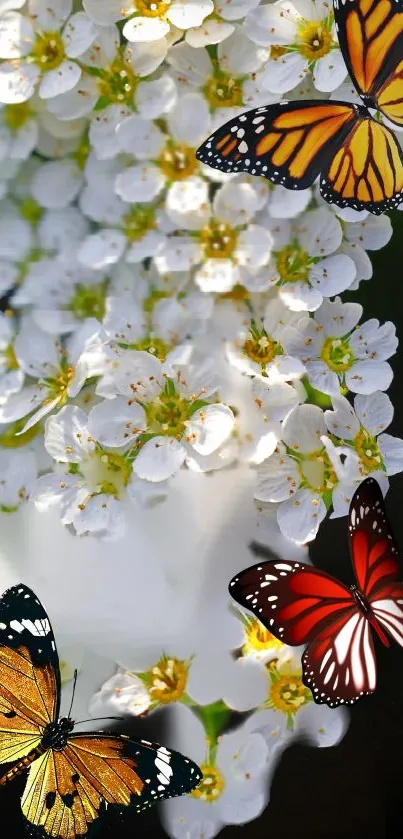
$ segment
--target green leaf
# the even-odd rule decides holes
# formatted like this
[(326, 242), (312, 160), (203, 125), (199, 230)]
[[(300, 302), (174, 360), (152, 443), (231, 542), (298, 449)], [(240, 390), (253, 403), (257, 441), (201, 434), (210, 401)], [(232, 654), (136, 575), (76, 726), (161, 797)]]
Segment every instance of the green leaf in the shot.
[(95, 111), (100, 111), (106, 108), (110, 103), (110, 101), (107, 96), (101, 96), (97, 101), (93, 109)]
[(196, 400), (189, 405), (188, 412), (188, 417), (192, 416), (195, 412), (206, 406), (210, 404), (208, 401), (203, 400), (199, 399), (200, 400)]
[(192, 711), (201, 722), (207, 737), (209, 744), (209, 754), (208, 761), (214, 765), (217, 747), (217, 740), (231, 717), (232, 712), (221, 699), (219, 701), (203, 706), (193, 706)]

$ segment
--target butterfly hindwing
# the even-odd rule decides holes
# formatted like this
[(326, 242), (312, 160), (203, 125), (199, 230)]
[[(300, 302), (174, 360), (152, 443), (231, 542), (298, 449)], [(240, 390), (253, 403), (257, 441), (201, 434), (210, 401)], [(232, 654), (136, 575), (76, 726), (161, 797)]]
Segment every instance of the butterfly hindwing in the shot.
[(258, 108), (234, 118), (219, 129), (199, 148), (196, 155), (202, 162), (226, 172), (247, 172), (254, 175), (262, 175), (274, 183), (278, 183), (290, 189), (304, 189), (311, 185), (322, 170), (328, 166), (333, 155), (348, 135), (358, 119), (359, 107), (342, 102), (321, 102), (311, 101), (281, 103)]
[(53, 633), (46, 613), (35, 594), (28, 588), (21, 584), (6, 591), (0, 601), (0, 764), (15, 762), (24, 757), (40, 743), (44, 727), (58, 716), (60, 700), (60, 679), (58, 659)]
[(194, 763), (180, 754), (157, 744), (125, 737), (105, 734), (79, 734), (70, 736), (67, 746), (61, 751), (48, 751), (31, 766), (22, 803), (23, 813), (30, 823), (30, 836), (35, 839), (48, 835), (56, 839), (73, 839), (86, 835), (105, 806), (132, 807), (140, 811), (154, 804), (159, 800), (191, 791), (201, 781), (201, 772)]
[(368, 478), (358, 488), (351, 502), (349, 517), (349, 528), (350, 550), (358, 587), (368, 599), (377, 620), (396, 642), (403, 646), (403, 585), (400, 581), (402, 576), (401, 562), (390, 525), (387, 518), (383, 496), (378, 484), (373, 478)]
[(392, 132), (385, 126), (369, 117), (364, 117), (358, 122), (336, 152), (327, 170), (322, 173), (320, 188), (321, 194), (328, 202), (336, 204), (341, 207), (350, 207), (357, 210), (365, 209), (377, 215), (387, 210), (396, 208), (402, 202), (403, 186), (403, 153)]
[(365, 616), (356, 611), (346, 620), (332, 626), (332, 630), (328, 637), (309, 644), (302, 657), (303, 679), (305, 685), (309, 687), (317, 704), (326, 704), (333, 707), (343, 704), (352, 704), (362, 696), (372, 693), (376, 686), (376, 662), (370, 624)]

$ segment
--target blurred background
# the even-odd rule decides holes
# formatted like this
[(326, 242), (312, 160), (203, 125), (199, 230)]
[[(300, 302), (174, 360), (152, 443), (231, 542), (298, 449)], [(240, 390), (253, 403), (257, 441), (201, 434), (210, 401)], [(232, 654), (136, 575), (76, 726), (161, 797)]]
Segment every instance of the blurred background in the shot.
[[(403, 771), (403, 651), (396, 646), (386, 649), (375, 638), (378, 666), (378, 687), (374, 696), (359, 701), (351, 710), (351, 723), (346, 735), (338, 747), (317, 749), (297, 742), (282, 754), (272, 784), (270, 803), (259, 819), (242, 827), (228, 827), (221, 832), (222, 839), (239, 839), (243, 830), (248, 839), (297, 839), (386, 839), (403, 835), (403, 808), (402, 801)], [(358, 291), (344, 293), (343, 301), (354, 300), (364, 305), (365, 319), (375, 317), (381, 321), (392, 320), (396, 325), (401, 344), (403, 340), (403, 248), (403, 213), (393, 213), (392, 218), (394, 233), (388, 246), (377, 252), (370, 252), (375, 274), (370, 281), (362, 282)], [(350, 584), (353, 580), (348, 552), (346, 518), (323, 522), (317, 538), (310, 548), (312, 562)], [(160, 839), (166, 836), (155, 809), (138, 816), (126, 811), (123, 816), (107, 813), (97, 831), (98, 839), (124, 839), (145, 834)], [(19, 839), (28, 835), (21, 819), (19, 798), (24, 786), (24, 775), (0, 791), (0, 839)], [(167, 739), (164, 712), (158, 712), (146, 720), (129, 720), (118, 729), (134, 736), (145, 737), (170, 745)], [(394, 369), (394, 378), (389, 394), (395, 409), (394, 421), (388, 432), (403, 437), (403, 356), (400, 348), (391, 362)], [(403, 473), (391, 479), (387, 501), (388, 515), (403, 554)]]

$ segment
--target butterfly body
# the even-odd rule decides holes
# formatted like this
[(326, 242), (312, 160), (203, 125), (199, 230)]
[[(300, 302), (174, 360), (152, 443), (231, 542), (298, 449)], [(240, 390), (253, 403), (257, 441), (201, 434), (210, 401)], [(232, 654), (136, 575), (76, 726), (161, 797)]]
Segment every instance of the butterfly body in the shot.
[(403, 14), (401, 5), (389, 0), (334, 0), (335, 20), (342, 54), (362, 104), (341, 101), (319, 100), (285, 102), (258, 108), (237, 116), (216, 131), (198, 150), (196, 155), (202, 162), (226, 172), (246, 172), (264, 177), (289, 189), (306, 189), (319, 177), (321, 194), (329, 203), (379, 214), (400, 204), (403, 197), (403, 154), (394, 134), (389, 128), (372, 115), (377, 111), (397, 126), (403, 127)]
[(47, 836), (57, 839), (76, 839), (86, 836), (106, 805), (131, 806), (140, 811), (162, 799), (190, 791), (200, 782), (202, 776), (197, 766), (178, 753), (151, 742), (103, 732), (76, 733), (74, 721), (68, 716), (60, 716), (60, 672), (55, 641), (48, 617), (39, 600), (28, 587), (21, 585), (8, 590), (0, 600), (0, 786), (5, 784), (28, 768), (28, 776), (21, 803), (23, 815), (28, 820), (31, 839)]
[(375, 480), (368, 478), (360, 485), (351, 501), (349, 531), (351, 553), (356, 583), (349, 587), (317, 568), (300, 563), (274, 560), (255, 565), (235, 577), (230, 584), (230, 592), (234, 599), (244, 607), (252, 611), (271, 633), (284, 643), (297, 646), (307, 645), (302, 657), (303, 681), (312, 691), (314, 700), (319, 704), (325, 703), (331, 706), (354, 703), (361, 695), (373, 693), (376, 686), (376, 663), (371, 628), (385, 646), (390, 646), (390, 637), (403, 647), (403, 584), (400, 580), (402, 573), (396, 547), (386, 517), (382, 494)]

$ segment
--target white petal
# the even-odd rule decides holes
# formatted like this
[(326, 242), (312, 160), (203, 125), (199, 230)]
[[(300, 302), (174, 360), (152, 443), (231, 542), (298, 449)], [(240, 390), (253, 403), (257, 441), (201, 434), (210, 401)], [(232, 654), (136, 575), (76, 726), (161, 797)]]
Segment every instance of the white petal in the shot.
[(187, 29), (191, 27), (196, 27), (201, 26), (205, 17), (214, 11), (214, 3), (210, 0), (175, 0), (167, 12), (167, 16), (171, 23), (179, 29)]
[(75, 62), (65, 60), (57, 69), (48, 71), (42, 78), (39, 87), (39, 97), (44, 100), (50, 99), (73, 89), (79, 81), (81, 74), (81, 69)]
[(281, 94), (291, 90), (299, 84), (308, 72), (308, 61), (297, 52), (291, 52), (283, 55), (276, 59), (270, 59), (266, 66), (265, 70), (261, 77), (264, 85), (270, 92)]
[(261, 5), (256, 10), (252, 10), (248, 15), (244, 25), (246, 34), (251, 40), (262, 46), (280, 45), (288, 45), (294, 42), (297, 31), (297, 24), (298, 16), (296, 12), (290, 14), (284, 13), (282, 8), (274, 5)]
[(145, 443), (134, 461), (134, 471), (140, 478), (154, 482), (165, 480), (175, 474), (181, 468), (186, 456), (186, 451), (182, 443), (173, 438), (164, 436), (158, 436)]
[(117, 230), (110, 230), (104, 229), (99, 232), (86, 237), (77, 252), (77, 260), (86, 266), (97, 269), (113, 264), (119, 261), (125, 249), (126, 241), (124, 234)]
[(332, 396), (337, 396), (340, 392), (340, 383), (337, 374), (333, 371), (329, 369), (325, 362), (319, 360), (317, 361), (307, 362), (306, 367), (310, 384), (316, 389)]
[(277, 511), (277, 519), (280, 529), (284, 536), (299, 544), (303, 544), (314, 539), (318, 531), (320, 524), (326, 515), (326, 507), (320, 495), (315, 494), (308, 490), (303, 489), (298, 491), (293, 498), (283, 502), (279, 507)]
[(279, 293), (281, 298), (287, 307), (292, 311), (298, 312), (309, 311), (316, 311), (322, 303), (323, 299), (322, 293), (315, 288), (309, 286), (303, 282), (297, 282), (293, 283), (287, 283), (279, 288)]
[(147, 424), (144, 409), (134, 402), (130, 405), (124, 396), (109, 400), (105, 400), (91, 409), (88, 419), (89, 432), (93, 438), (105, 446), (114, 447), (123, 446), (135, 441), (138, 435), (145, 429)]
[(134, 17), (126, 23), (123, 28), (123, 36), (130, 42), (141, 42), (156, 41), (166, 36), (169, 32), (170, 28), (168, 23), (158, 18), (139, 17)]
[(256, 707), (267, 699), (268, 689), (268, 682), (267, 673), (264, 666), (250, 658), (241, 658), (236, 661), (232, 661), (232, 666), (228, 668), (225, 680), (225, 686), (223, 694), (223, 699), (229, 708), (240, 712), (244, 712)]
[(117, 125), (116, 134), (120, 150), (130, 153), (140, 160), (147, 160), (158, 156), (164, 147), (165, 139), (162, 132), (153, 122), (148, 119), (144, 119), (135, 115), (124, 119)]
[(282, 185), (276, 185), (272, 191), (268, 208), (269, 215), (275, 218), (293, 218), (297, 216), (305, 210), (312, 198), (312, 193), (310, 188), (302, 190), (294, 190), (296, 191), (286, 190)]
[(403, 469), (403, 440), (388, 434), (381, 434), (378, 440), (378, 445), (383, 458), (388, 475), (392, 475), (400, 473)]
[(33, 178), (31, 187), (33, 196), (42, 207), (49, 209), (59, 209), (65, 207), (76, 198), (81, 187), (83, 179), (82, 174), (74, 161), (68, 160), (52, 161), (46, 162), (38, 169)]
[(370, 394), (377, 390), (387, 390), (392, 382), (393, 376), (393, 372), (388, 362), (365, 360), (354, 364), (351, 370), (346, 371), (345, 376), (346, 385), (353, 393)]
[(321, 449), (320, 436), (326, 432), (322, 409), (314, 405), (299, 405), (286, 418), (283, 425), (283, 440), (289, 447), (298, 452), (307, 454), (317, 451)]
[(360, 319), (363, 311), (362, 306), (357, 303), (342, 303), (339, 297), (334, 301), (325, 300), (318, 311), (316, 313), (315, 318), (316, 322), (323, 326), (325, 334), (334, 337), (344, 336), (350, 332), (356, 325)]
[(226, 292), (231, 291), (239, 278), (238, 270), (230, 259), (208, 259), (196, 272), (194, 278), (197, 285), (204, 292)]
[(6, 423), (13, 422), (26, 416), (41, 404), (44, 397), (44, 391), (37, 387), (27, 387), (18, 393), (12, 394), (5, 403), (0, 405), (0, 423)]
[(312, 266), (310, 273), (310, 281), (323, 296), (332, 297), (349, 288), (355, 279), (356, 273), (356, 269), (355, 264), (351, 258), (345, 254), (337, 254), (325, 258)]
[(22, 63), (17, 67), (5, 63), (0, 68), (0, 102), (6, 104), (18, 104), (26, 101), (30, 99), (34, 93), (35, 89), (35, 85), (39, 75), (39, 70), (35, 65)]
[(92, 534), (100, 537), (108, 541), (113, 541), (117, 540), (123, 536), (125, 529), (125, 509), (122, 502), (107, 494), (101, 494), (88, 498), (86, 502), (75, 506), (74, 517), (68, 510), (62, 518), (62, 522), (66, 524), (72, 523), (79, 537), (88, 534)]
[(201, 455), (208, 455), (214, 452), (229, 436), (234, 428), (235, 420), (234, 416), (230, 408), (225, 405), (219, 404), (208, 405), (197, 411), (192, 416), (186, 424), (187, 427), (186, 438), (192, 448)]
[[(177, 89), (174, 80), (165, 73), (157, 79), (138, 84), (135, 96), (135, 102), (140, 114), (147, 119), (156, 119), (171, 111), (172, 108), (177, 98)], [(160, 41), (148, 42), (147, 47), (155, 46), (161, 43), (165, 45), (165, 38)], [(135, 48), (140, 45), (136, 44)]]
[(343, 234), (341, 225), (338, 219), (331, 211), (323, 207), (321, 207), (303, 215), (295, 224), (295, 230), (302, 247), (312, 256), (321, 258), (330, 254), (336, 250), (341, 243)]
[(333, 91), (341, 85), (344, 80), (347, 73), (347, 68), (340, 50), (336, 49), (332, 49), (329, 53), (315, 62), (313, 74), (313, 81), (317, 90), (327, 92)]
[(63, 31), (63, 39), (66, 55), (70, 58), (78, 58), (88, 49), (96, 38), (99, 30), (92, 20), (83, 12), (78, 12), (70, 17)]
[(83, 0), (83, 7), (89, 17), (97, 23), (105, 25), (111, 24), (122, 19), (126, 16), (122, 11), (122, 0)]
[(393, 405), (388, 395), (380, 391), (378, 391), (369, 396), (357, 395), (354, 401), (354, 408), (358, 418), (361, 423), (368, 431), (371, 435), (376, 436), (383, 432), (392, 422), (394, 410)]
[(17, 59), (29, 53), (31, 49), (33, 41), (35, 37), (32, 26), (29, 20), (23, 15), (13, 11), (10, 11), (0, 16), (0, 59)]
[(164, 187), (166, 179), (165, 176), (158, 167), (147, 163), (142, 164), (129, 167), (116, 177), (115, 188), (117, 194), (124, 201), (129, 203), (138, 202), (150, 202), (161, 192)]
[(191, 47), (198, 48), (205, 47), (212, 44), (218, 44), (227, 39), (234, 31), (234, 25), (219, 20), (209, 19), (204, 21), (203, 25), (198, 28), (191, 28), (186, 31), (186, 41)]
[(95, 441), (89, 440), (87, 415), (81, 409), (76, 406), (67, 405), (57, 414), (47, 419), (45, 429), (45, 447), (49, 454), (57, 461), (67, 463), (80, 463), (91, 452), (95, 449)]
[(301, 709), (296, 716), (295, 723), (295, 731), (297, 735), (301, 734), (303, 738), (307, 737), (311, 744), (320, 747), (329, 747), (337, 745), (343, 737), (347, 729), (349, 721), (348, 711), (344, 708), (329, 708), (323, 705), (321, 706), (314, 703), (310, 703)]
[(275, 453), (258, 469), (258, 483), (254, 495), (257, 500), (261, 501), (276, 502), (283, 501), (293, 496), (300, 481), (300, 477), (295, 463), (289, 456)]
[(353, 440), (360, 429), (360, 424), (354, 410), (346, 398), (340, 395), (334, 395), (332, 401), (334, 410), (328, 410), (324, 412), (324, 417), (327, 428), (330, 432), (339, 438), (347, 440)]

